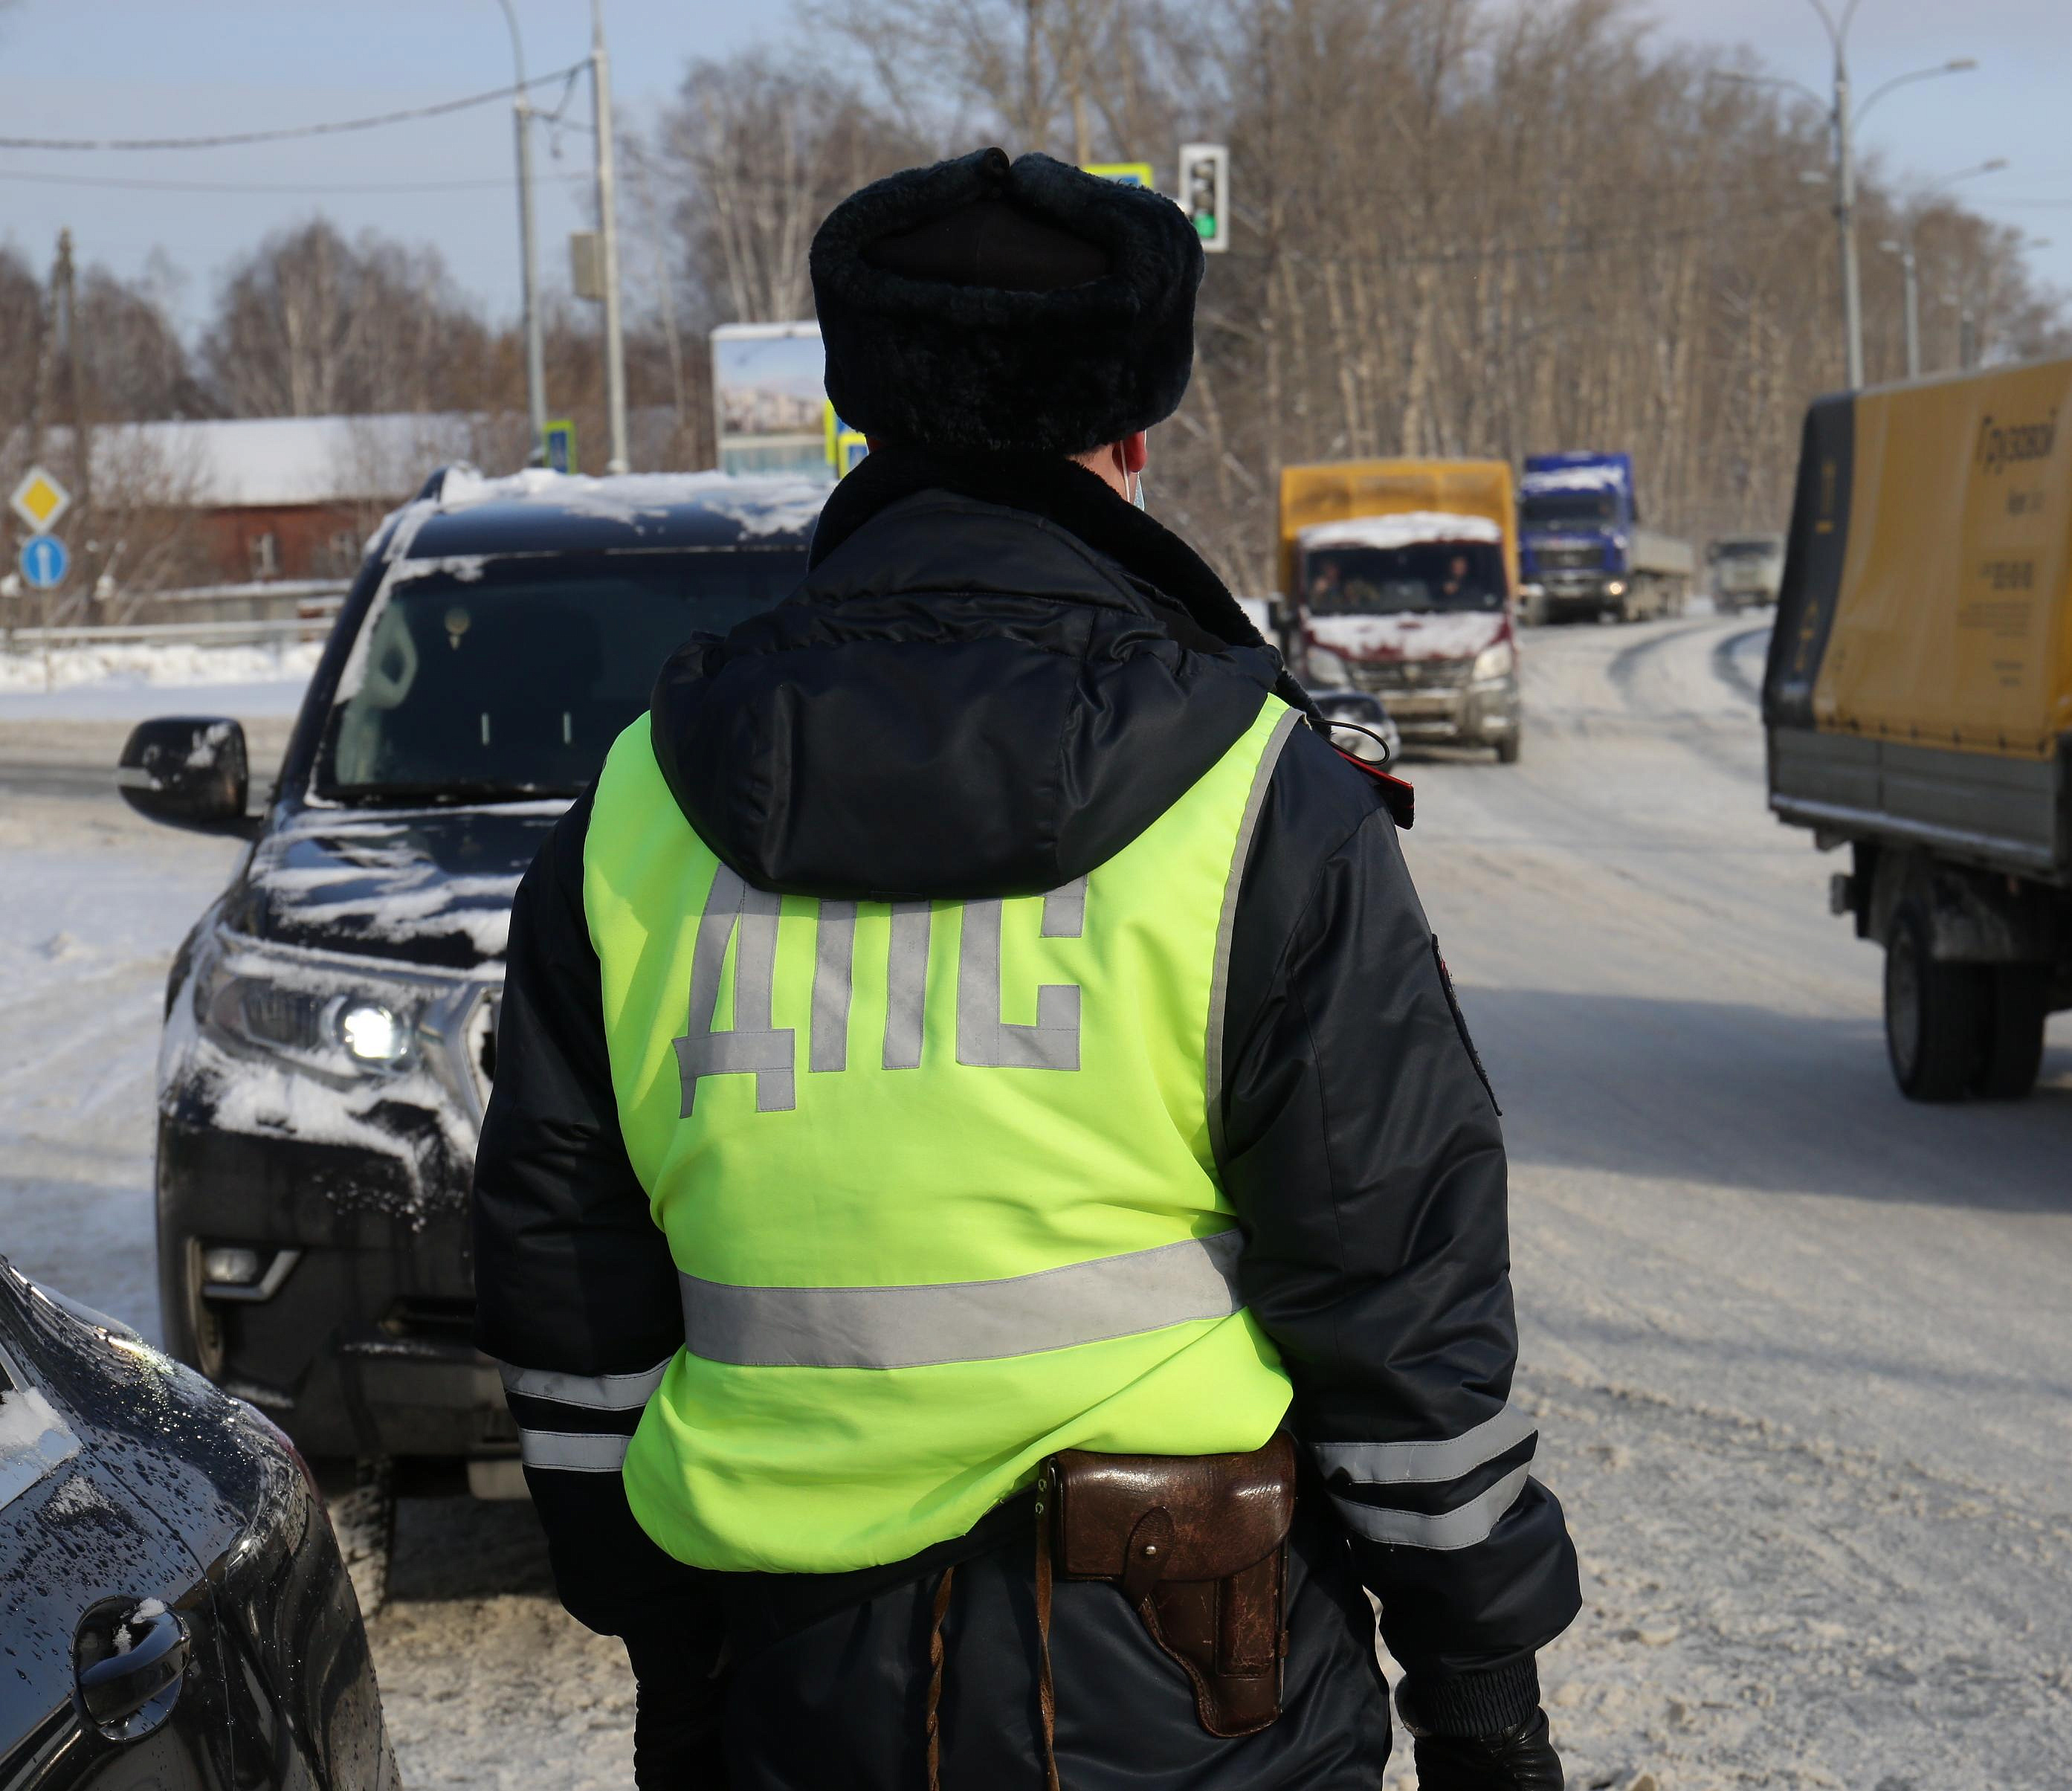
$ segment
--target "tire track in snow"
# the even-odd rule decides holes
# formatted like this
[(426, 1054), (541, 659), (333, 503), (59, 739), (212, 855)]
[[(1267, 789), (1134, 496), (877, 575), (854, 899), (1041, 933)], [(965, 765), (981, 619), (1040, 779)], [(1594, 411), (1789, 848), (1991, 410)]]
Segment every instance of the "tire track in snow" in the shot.
[(1720, 681), (1753, 704), (1760, 706), (1762, 694), (1759, 683), (1749, 676), (1741, 663), (1741, 651), (1749, 641), (1768, 637), (1772, 631), (1769, 626), (1747, 630), (1723, 639), (1713, 647), (1712, 659), (1712, 670)]

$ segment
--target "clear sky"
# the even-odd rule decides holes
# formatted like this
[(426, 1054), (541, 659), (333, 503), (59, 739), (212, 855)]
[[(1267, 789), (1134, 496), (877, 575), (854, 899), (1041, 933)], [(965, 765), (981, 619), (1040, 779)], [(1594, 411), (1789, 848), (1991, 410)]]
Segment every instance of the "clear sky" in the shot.
[[(1981, 213), (2050, 242), (2029, 253), (2038, 277), (2072, 292), (2072, 137), (2064, 127), (2072, 108), (2072, 0), (1860, 0), (1847, 39), (1850, 76), (1860, 105), (1888, 79), (1966, 56), (1977, 60), (1977, 70), (1901, 88), (1877, 101), (1860, 133), (1860, 149), (1890, 176), (1927, 182), (1998, 157), (2009, 161), (2005, 170), (1963, 183), (1952, 191)], [(1751, 46), (1770, 72), (1793, 78), (1826, 95), (1832, 71), (1829, 41), (1810, 0), (1651, 0), (1664, 37)], [(1808, 188), (1809, 204), (1828, 203), (1826, 191)], [(1864, 244), (1867, 268), (1879, 258), (1874, 244)], [(1840, 14), (1848, 0), (1829, 0), (1829, 10)]]
[[(497, 0), (19, 0), (0, 14), (0, 66), (7, 77), (0, 134), (65, 136), (187, 134), (343, 117), (436, 101), (508, 81), (510, 46)], [(134, 275), (158, 249), (187, 276), (179, 310), (190, 322), (203, 314), (224, 265), (265, 232), (323, 210), (350, 230), (368, 225), (440, 246), (458, 281), (503, 316), (517, 308), (511, 115), (500, 105), (396, 129), (260, 148), (144, 154), (0, 151), (0, 236), (45, 265), (60, 225), (72, 227), (81, 257)], [(1869, 117), (1863, 146), (1894, 171), (1928, 178), (2003, 155), (2009, 170), (1967, 184), (1965, 197), (1989, 214), (2054, 240), (2032, 257), (2040, 275), (2072, 290), (2072, 146), (2062, 122), (2072, 110), (2072, 0), (1861, 0), (1851, 37), (1851, 60), (1860, 96), (1891, 76), (1960, 55), (1978, 58), (1980, 71), (1893, 92)], [(606, 0), (621, 115), (645, 116), (668, 96), (689, 59), (762, 42), (779, 51), (799, 28), (789, 0)], [(1827, 43), (1807, 0), (1650, 0), (1664, 37), (1751, 44), (1771, 70), (1825, 88)], [(578, 197), (590, 162), (586, 137), (564, 132), (558, 160), (541, 143), (542, 266), (550, 281), (565, 283), (565, 232), (582, 224)], [(587, 52), (586, 0), (515, 0), (534, 72), (569, 64)], [(59, 183), (113, 180), (279, 187), (274, 192), (135, 189)], [(629, 281), (652, 277), (637, 253), (628, 257)], [(419, 190), (378, 193), (323, 189), (411, 186)], [(587, 117), (587, 97), (578, 91), (570, 116)], [(430, 182), (480, 183), (424, 191)]]

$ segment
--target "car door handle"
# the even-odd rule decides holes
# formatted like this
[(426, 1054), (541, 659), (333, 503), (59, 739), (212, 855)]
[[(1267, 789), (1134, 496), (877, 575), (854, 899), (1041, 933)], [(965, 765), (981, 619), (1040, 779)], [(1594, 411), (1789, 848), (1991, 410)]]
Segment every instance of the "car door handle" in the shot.
[[(82, 1628), (80, 1643), (88, 1641), (89, 1630), (98, 1630), (101, 1647), (92, 1651), (101, 1657), (78, 1667), (76, 1681), (85, 1715), (111, 1740), (131, 1740), (155, 1727), (170, 1711), (190, 1660), (191, 1644), (185, 1625), (174, 1611), (141, 1604), (132, 1606), (126, 1615), (112, 1615)], [(101, 1652), (121, 1644), (119, 1652)]]

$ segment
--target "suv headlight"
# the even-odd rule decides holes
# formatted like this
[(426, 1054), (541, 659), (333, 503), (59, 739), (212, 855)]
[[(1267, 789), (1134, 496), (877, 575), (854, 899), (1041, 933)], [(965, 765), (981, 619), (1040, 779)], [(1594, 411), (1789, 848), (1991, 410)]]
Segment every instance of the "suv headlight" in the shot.
[(1304, 647), (1305, 681), (1313, 684), (1348, 686), (1352, 681), (1349, 668), (1342, 657), (1331, 650), (1312, 642), (1305, 642)]
[(195, 1015), (205, 1032), (230, 1049), (281, 1058), (317, 1073), (343, 1077), (383, 1074), (411, 1067), (421, 1053), (421, 1027), (438, 990), (409, 976), (367, 975), (354, 967), (287, 955), (219, 938), (216, 949), (198, 968), (193, 996)]
[(1477, 655), (1473, 669), (1473, 678), (1477, 682), (1496, 680), (1509, 676), (1515, 669), (1516, 660), (1515, 645), (1508, 639), (1499, 641), (1484, 649)]

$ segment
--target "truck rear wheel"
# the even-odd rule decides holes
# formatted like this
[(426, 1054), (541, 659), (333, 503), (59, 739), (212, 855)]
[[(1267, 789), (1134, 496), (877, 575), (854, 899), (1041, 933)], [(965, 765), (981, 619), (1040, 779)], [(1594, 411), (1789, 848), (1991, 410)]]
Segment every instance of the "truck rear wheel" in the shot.
[(1887, 947), (1884, 983), (1884, 1011), (1889, 1056), (1896, 1082), (1909, 1099), (1941, 1103), (1959, 1099), (1974, 1086), (1984, 1067), (1991, 982), (1987, 966), (1938, 961), (1930, 955), (1929, 925), (1916, 905), (1909, 902), (1895, 913)]
[(2049, 1008), (2047, 967), (2026, 964), (2004, 964), (1992, 967), (1983, 1058), (1971, 1091), (1980, 1097), (1994, 1099), (2019, 1099), (2031, 1092), (2040, 1073)]

